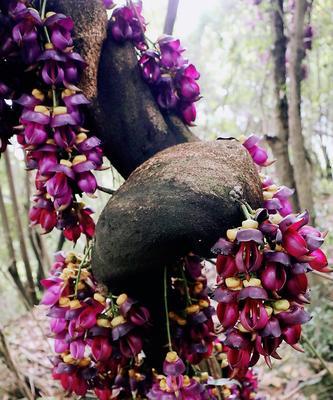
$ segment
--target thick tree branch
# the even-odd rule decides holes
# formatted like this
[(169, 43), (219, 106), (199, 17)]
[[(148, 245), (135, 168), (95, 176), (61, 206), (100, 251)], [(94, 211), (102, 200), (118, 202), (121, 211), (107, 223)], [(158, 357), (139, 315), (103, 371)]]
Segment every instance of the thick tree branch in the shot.
[[(245, 199), (255, 208), (261, 205), (262, 196), (259, 178), (251, 159), (244, 148), (236, 140), (223, 140), (215, 142), (207, 142), (189, 143), (176, 146), (159, 153), (139, 167), (112, 197), (103, 212), (97, 226), (96, 245), (93, 260), (94, 273), (99, 280), (111, 284), (115, 283), (117, 290), (129, 289), (131, 278), (157, 270), (192, 251), (203, 256), (209, 255), (211, 246), (227, 229), (240, 223), (241, 214), (239, 204), (230, 198), (230, 191), (237, 187), (242, 190)], [(137, 280), (132, 282), (136, 286)]]
[(314, 210), (312, 190), (311, 180), (310, 167), (307, 161), (307, 155), (302, 131), (301, 108), (301, 67), (305, 52), (303, 38), (304, 40), (304, 21), (308, 2), (305, 0), (298, 0), (295, 7), (294, 24), (290, 45), (290, 65), (289, 69), (290, 87), (289, 118), (290, 136), (290, 140), (293, 157), (294, 173), (295, 179), (300, 205), (302, 209), (308, 209), (312, 216), (314, 216)]
[[(278, 163), (279, 167), (277, 170), (279, 181), (291, 188), (296, 188), (293, 169), (289, 156), (289, 132), (288, 109), (288, 103), (286, 91), (286, 57), (287, 39), (285, 35), (283, 0), (271, 0), (272, 12), (271, 10), (272, 29), (274, 44), (272, 49), (273, 63), (273, 78), (275, 101), (276, 126), (277, 132), (276, 136), (266, 136), (266, 139), (269, 144)], [(292, 200), (294, 211), (299, 210), (297, 190), (291, 200)]]
[(102, 139), (105, 153), (113, 165), (123, 177), (127, 178), (133, 170), (159, 151), (177, 144), (197, 140), (177, 115), (162, 114), (157, 105), (149, 88), (142, 80), (134, 47), (131, 43), (119, 44), (115, 43), (109, 31), (106, 38), (106, 16), (101, 0), (61, 0), (56, 2), (52, 0), (49, 5), (50, 9), (54, 8), (72, 17), (75, 22), (75, 31), (76, 43), (80, 52), (85, 58), (88, 63), (89, 67), (85, 73), (80, 87), (92, 102), (89, 108), (89, 115), (88, 126), (92, 132)]

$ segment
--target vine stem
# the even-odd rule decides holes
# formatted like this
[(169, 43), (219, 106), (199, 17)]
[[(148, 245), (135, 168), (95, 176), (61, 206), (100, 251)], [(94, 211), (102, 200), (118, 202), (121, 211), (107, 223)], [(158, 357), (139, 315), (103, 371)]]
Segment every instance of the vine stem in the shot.
[(191, 298), (189, 289), (187, 280), (185, 274), (184, 267), (185, 266), (181, 265), (181, 270), (182, 278), (184, 283), (186, 294), (186, 300), (187, 306), (190, 305), (192, 305), (192, 300)]
[(78, 269), (78, 273), (76, 278), (75, 285), (74, 298), (77, 298), (78, 286), (78, 285), (80, 281), (81, 272), (82, 268), (86, 262), (88, 257), (89, 257), (92, 247), (92, 243), (93, 243), (92, 241), (88, 244), (87, 249), (79, 265)]
[(167, 279), (167, 268), (165, 265), (164, 272), (164, 303), (165, 311), (166, 325), (168, 341), (168, 345), (169, 351), (172, 351), (172, 347), (171, 336), (170, 327), (169, 316), (168, 303), (167, 288), (168, 290)]
[(331, 377), (333, 377), (333, 373), (328, 366), (326, 362), (321, 355), (316, 349), (311, 342), (307, 336), (303, 333), (302, 336), (302, 338), (304, 341), (308, 346), (313, 353), (318, 359)]
[(251, 219), (251, 214), (250, 214), (248, 209), (246, 205), (245, 204), (241, 204), (241, 209), (245, 217), (245, 218), (250, 219)]

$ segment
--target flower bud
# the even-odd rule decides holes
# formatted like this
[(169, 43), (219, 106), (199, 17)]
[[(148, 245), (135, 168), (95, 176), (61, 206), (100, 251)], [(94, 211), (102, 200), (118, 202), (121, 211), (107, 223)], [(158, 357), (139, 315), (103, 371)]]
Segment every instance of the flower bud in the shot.
[(231, 241), (234, 241), (236, 239), (237, 233), (239, 229), (240, 228), (235, 228), (231, 229), (228, 229), (226, 233), (227, 238)]
[(40, 105), (38, 105), (34, 107), (34, 111), (37, 112), (41, 113), (45, 115), (50, 116), (50, 113), (47, 107)]
[(210, 304), (208, 300), (201, 299), (200, 298), (199, 303), (200, 308), (208, 308)]
[(53, 116), (66, 114), (67, 112), (67, 107), (63, 106), (58, 106), (53, 108)]
[(266, 311), (269, 318), (271, 316), (273, 312), (273, 308), (270, 306), (266, 305), (265, 308)]
[(120, 306), (126, 302), (128, 298), (127, 294), (124, 293), (119, 296), (118, 297), (116, 301), (116, 303), (119, 307)]
[(259, 225), (257, 221), (251, 219), (247, 219), (242, 222), (242, 227), (245, 229), (257, 229)]
[(104, 296), (103, 296), (99, 293), (94, 293), (94, 296), (93, 296), (95, 300), (102, 304), (104, 304), (106, 300)]
[(62, 159), (60, 160), (60, 164), (66, 166), (70, 168), (72, 167), (72, 163), (68, 160)]
[(32, 96), (39, 100), (43, 101), (45, 98), (44, 94), (39, 90), (37, 89), (33, 89), (32, 92)]
[(120, 325), (125, 323), (126, 321), (124, 317), (120, 315), (112, 319), (111, 324), (112, 327), (114, 328)]
[(79, 144), (86, 140), (89, 137), (85, 134), (87, 133), (81, 132), (76, 136), (76, 143)]
[(109, 328), (113, 325), (112, 324), (113, 319), (111, 322), (106, 318), (101, 318), (97, 319), (97, 325), (100, 327)]
[(59, 306), (62, 307), (68, 307), (70, 304), (70, 299), (67, 297), (60, 297), (59, 302)]
[(76, 362), (76, 361), (72, 356), (71, 354), (65, 354), (67, 355), (63, 356), (63, 359), (64, 363), (69, 364), (75, 364)]
[(280, 299), (280, 300), (275, 301), (273, 305), (274, 311), (275, 314), (279, 312), (286, 311), (290, 308), (290, 304), (288, 300), (284, 299)]
[(80, 155), (75, 157), (74, 158), (72, 164), (75, 165), (79, 164), (83, 162), (87, 161), (87, 159), (85, 155)]
[(263, 194), (264, 200), (271, 200), (273, 197), (274, 195), (275, 194), (269, 191), (264, 191)]
[(270, 221), (274, 224), (278, 225), (282, 220), (284, 218), (279, 214), (281, 213), (275, 213), (277, 214), (272, 214), (270, 217)]
[(171, 351), (167, 353), (165, 360), (170, 363), (176, 362), (179, 358), (178, 354), (174, 351)]
[(242, 283), (241, 279), (240, 279), (236, 277), (229, 277), (225, 279), (225, 283), (228, 288), (231, 289), (238, 289), (242, 287)]
[(251, 278), (248, 280), (243, 280), (243, 282), (242, 282), (244, 287), (250, 287), (248, 286), (255, 287), (262, 287), (261, 280), (257, 278)]
[(76, 309), (81, 308), (81, 304), (79, 300), (75, 299), (76, 300), (71, 300), (69, 304), (70, 308), (72, 309)]
[(192, 305), (187, 307), (185, 310), (187, 314), (194, 314), (199, 312), (200, 310), (200, 309), (199, 305), (195, 304)]
[(79, 367), (86, 367), (90, 365), (91, 361), (92, 360), (88, 357), (84, 357), (86, 358), (81, 359), (78, 364)]

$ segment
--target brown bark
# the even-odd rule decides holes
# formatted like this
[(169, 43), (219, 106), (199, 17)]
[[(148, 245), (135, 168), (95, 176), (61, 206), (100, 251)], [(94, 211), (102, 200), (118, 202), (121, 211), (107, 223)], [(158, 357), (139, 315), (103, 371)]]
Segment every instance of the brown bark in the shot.
[(307, 5), (307, 0), (298, 0), (295, 7), (294, 24), (290, 45), (290, 64), (289, 68), (290, 88), (289, 113), (290, 140), (293, 159), (294, 175), (300, 204), (301, 208), (309, 210), (310, 214), (314, 219), (314, 211), (311, 174), (309, 168), (306, 158), (306, 153), (304, 139), (302, 132), (301, 109), (301, 66), (304, 55), (304, 45), (303, 41), (304, 29), (304, 22)]
[(288, 103), (286, 91), (286, 57), (287, 39), (285, 34), (283, 0), (271, 0), (271, 8), (272, 29), (274, 44), (272, 49), (273, 65), (273, 79), (275, 102), (276, 136), (266, 136), (267, 141), (271, 147), (274, 157), (277, 161), (278, 168), (276, 170), (280, 185), (281, 183), (291, 188), (295, 188), (295, 194), (291, 199), (294, 211), (300, 210), (294, 176), (293, 166), (290, 161), (289, 154), (289, 132), (288, 109)]
[(174, 27), (177, 15), (178, 8), (179, 4), (179, 0), (169, 0), (168, 3), (167, 13), (163, 30), (164, 34), (171, 35), (173, 34)]
[(111, 198), (98, 221), (96, 233), (96, 243), (93, 260), (93, 270), (97, 279), (108, 284), (117, 291), (130, 290), (132, 278), (133, 290), (137, 290), (138, 279), (157, 270), (163, 270), (164, 265), (173, 263), (180, 257), (191, 251), (203, 256), (209, 256), (211, 247), (219, 237), (223, 235), (228, 228), (239, 225), (241, 218), (239, 203), (231, 198), (230, 192), (235, 188), (240, 188), (246, 201), (256, 208), (262, 204), (262, 193), (258, 174), (248, 153), (236, 140), (222, 140), (214, 142), (203, 142), (182, 144), (161, 152), (140, 166)]
[(106, 14), (103, 8), (101, 0), (62, 0), (49, 2), (49, 9), (55, 9), (71, 16), (75, 22), (75, 31), (76, 43), (80, 52), (86, 59), (90, 66), (89, 70), (85, 72), (82, 82), (80, 86), (92, 103), (89, 108), (88, 128), (95, 134), (102, 139), (105, 153), (113, 165), (123, 177), (127, 178), (133, 170), (159, 151), (177, 144), (197, 140), (178, 116), (166, 113), (162, 114), (154, 99), (149, 87), (142, 80), (134, 47), (131, 43), (118, 44), (114, 42), (109, 31), (106, 38)]

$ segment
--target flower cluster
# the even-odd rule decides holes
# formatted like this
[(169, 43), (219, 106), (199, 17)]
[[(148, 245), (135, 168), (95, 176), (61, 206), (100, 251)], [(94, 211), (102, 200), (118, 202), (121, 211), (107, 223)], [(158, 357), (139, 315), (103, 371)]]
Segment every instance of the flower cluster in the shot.
[(257, 374), (252, 370), (254, 369), (249, 369), (246, 373), (244, 377), (240, 380), (239, 384), (232, 385), (230, 389), (230, 395), (226, 397), (225, 396), (226, 400), (264, 400), (263, 398), (256, 395), (258, 390), (258, 379)]
[(268, 165), (272, 164), (272, 161), (268, 161), (268, 154), (266, 150), (262, 147), (259, 144), (261, 140), (261, 138), (256, 135), (253, 134), (247, 137), (242, 135), (239, 139), (239, 140), (242, 144), (248, 151), (252, 158), (255, 164), (259, 166), (260, 167), (268, 166)]
[[(283, 216), (289, 215), (292, 211), (292, 207), (289, 199), (294, 193), (294, 189), (291, 189), (285, 186), (279, 186), (275, 184), (271, 177), (265, 175), (260, 172), (260, 177), (262, 184), (264, 203), (263, 205), (271, 214), (278, 213)], [(248, 151), (254, 162), (259, 168), (271, 165), (275, 161), (268, 161), (268, 154), (266, 150), (259, 145), (261, 138), (256, 135), (250, 135), (249, 137), (241, 136), (239, 140)]]
[(173, 278), (173, 289), (170, 294), (169, 300), (170, 306), (169, 318), (171, 323), (171, 327), (174, 347), (182, 358), (192, 364), (197, 364), (205, 358), (207, 358), (211, 355), (213, 348), (213, 342), (215, 338), (212, 316), (215, 312), (214, 308), (210, 304), (210, 300), (207, 293), (207, 279), (202, 273), (202, 265), (199, 257), (193, 255), (189, 255), (184, 259), (184, 263), (180, 267), (181, 271), (180, 275)]
[(122, 395), (145, 392), (145, 376), (140, 373), (139, 368), (141, 362), (140, 355), (143, 348), (143, 339), (149, 326), (149, 311), (124, 294), (114, 298), (103, 288), (98, 286), (90, 271), (90, 247), (83, 258), (70, 252), (67, 256), (62, 253), (57, 254), (55, 262), (51, 270), (51, 276), (41, 282), (46, 290), (41, 303), (48, 307), (48, 315), (51, 319), (50, 328), (55, 341), (54, 348), (57, 355), (53, 360), (53, 377), (60, 381), (65, 390), (76, 395), (84, 396), (88, 390), (93, 390), (98, 398), (103, 400), (112, 398), (116, 399), (121, 392)]
[(165, 35), (158, 39), (154, 50), (149, 49), (143, 52), (139, 61), (142, 71), (142, 75), (144, 79), (150, 86), (159, 106), (165, 110), (175, 111), (181, 115), (183, 119), (188, 125), (192, 125), (196, 118), (196, 108), (194, 103), (200, 99), (200, 88), (197, 82), (200, 75), (193, 64), (189, 64), (187, 60), (183, 58), (184, 49), (181, 45), (179, 40), (169, 36)]
[(7, 4), (0, 4), (0, 77), (0, 154), (5, 151), (9, 140), (13, 133), (13, 128), (16, 123), (17, 119), (13, 109), (10, 104), (9, 99), (10, 101), (21, 85), (22, 65), (19, 49), (16, 42), (14, 41), (12, 33), (14, 23), (13, 19), (9, 16), (9, 6), (13, 6), (11, 2), (7, 2)]
[(110, 29), (114, 40), (118, 42), (123, 42), (130, 39), (139, 51), (139, 64), (141, 68), (143, 78), (149, 85), (161, 110), (166, 110), (178, 113), (183, 119), (186, 124), (192, 125), (196, 118), (196, 108), (194, 103), (200, 99), (200, 88), (197, 82), (200, 76), (194, 65), (189, 63), (183, 56), (185, 50), (181, 45), (179, 40), (167, 35), (160, 37), (152, 48), (148, 48), (148, 44), (145, 38), (146, 23), (142, 15), (142, 5), (140, 1), (130, 6), (119, 7), (114, 10), (110, 22)]
[(135, 46), (140, 50), (145, 50), (147, 47), (145, 39), (144, 33), (146, 29), (146, 23), (144, 18), (141, 13), (142, 13), (142, 1), (136, 3), (131, 6), (124, 6), (116, 8), (113, 12), (112, 16), (110, 20), (110, 29), (114, 40), (121, 43), (127, 41), (127, 40), (132, 41)]
[(297, 215), (292, 214), (283, 218), (280, 214), (269, 215), (266, 209), (261, 209), (244, 220), (241, 227), (228, 230), (225, 239), (220, 239), (212, 249), (217, 255), (218, 287), (213, 296), (218, 303), (217, 315), (226, 333), (226, 343), (229, 364), (235, 375), (244, 375), (250, 365), (254, 365), (262, 354), (268, 364), (271, 364), (270, 357), (279, 358), (276, 351), (283, 340), (297, 349), (301, 333), (301, 325), (309, 320), (310, 316), (304, 309), (304, 303), (309, 303), (308, 284), (306, 273), (312, 269), (327, 271), (327, 258), (320, 248), (325, 236), (316, 229), (308, 225), (309, 217), (307, 212)]
[(147, 396), (149, 400), (156, 400), (169, 399), (167, 400), (180, 399), (203, 400), (210, 398), (212, 400), (216, 398), (215, 396), (211, 397), (207, 397), (208, 394), (204, 386), (199, 383), (197, 379), (191, 378), (187, 375), (183, 375), (186, 369), (184, 362), (181, 359), (176, 352), (171, 351), (167, 353), (163, 366), (163, 371), (165, 375), (158, 375), (155, 377), (155, 381), (151, 389), (148, 393)]
[[(93, 136), (88, 136), (88, 131), (84, 129), (84, 108), (89, 102), (76, 86), (79, 82), (85, 63), (79, 54), (73, 51), (73, 42), (71, 34), (73, 27), (73, 21), (64, 15), (51, 12), (44, 17), (36, 9), (29, 7), (23, 2), (13, 2), (15, 7), (9, 7), (9, 14), (12, 21), (10, 28), (11, 35), (16, 46), (27, 69), (33, 70), (35, 74), (40, 74), (41, 82), (38, 88), (32, 87), (30, 91), (13, 98), (14, 107), (21, 109), (20, 125), (17, 129), (19, 142), (25, 149), (28, 169), (37, 169), (36, 180), (37, 193), (34, 198), (34, 204), (30, 212), (31, 223), (40, 225), (46, 233), (56, 227), (63, 230), (67, 239), (76, 241), (83, 232), (90, 239), (94, 233), (94, 223), (91, 217), (91, 210), (87, 209), (75, 196), (85, 193), (91, 195), (96, 191), (97, 185), (96, 180), (91, 171), (102, 167), (102, 152), (99, 139)], [(4, 100), (8, 94), (6, 85), (1, 85), (0, 112), (5, 107)], [(7, 141), (1, 138), (1, 148), (5, 147)]]

